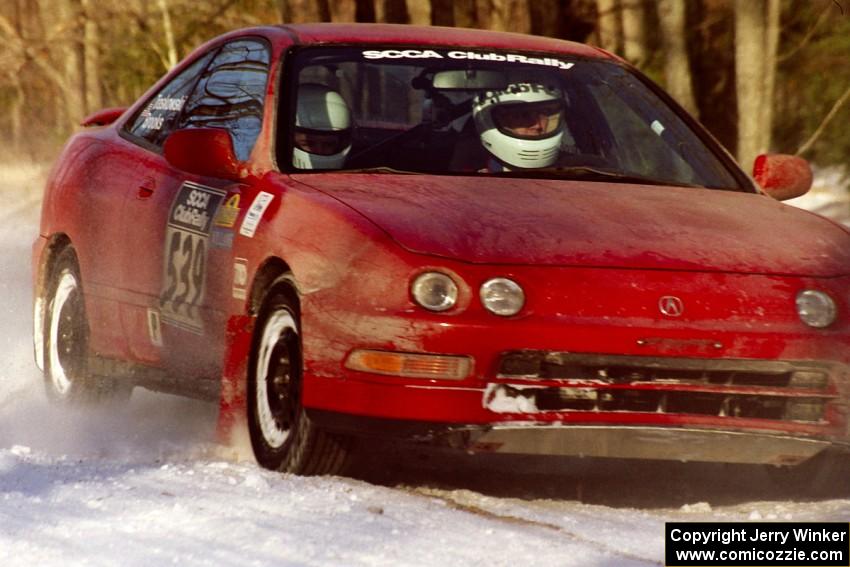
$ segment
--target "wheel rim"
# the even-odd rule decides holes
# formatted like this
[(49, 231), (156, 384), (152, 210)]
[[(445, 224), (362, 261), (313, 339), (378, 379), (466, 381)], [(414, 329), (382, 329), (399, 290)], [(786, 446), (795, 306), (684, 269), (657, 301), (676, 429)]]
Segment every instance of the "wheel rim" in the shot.
[(257, 410), (257, 419), (265, 442), (273, 449), (280, 449), (286, 442), (294, 427), (299, 400), (298, 385), (300, 381), (301, 363), (300, 342), (294, 318), (288, 310), (281, 309), (272, 313), (267, 320), (262, 332), (255, 373), (256, 390), (254, 403)]
[(65, 270), (61, 274), (57, 284), (50, 316), (49, 342), (50, 382), (55, 392), (61, 396), (65, 396), (70, 392), (74, 378), (78, 373), (78, 367), (82, 358), (83, 338), (80, 324), (82, 311), (82, 306), (77, 279), (71, 271)]

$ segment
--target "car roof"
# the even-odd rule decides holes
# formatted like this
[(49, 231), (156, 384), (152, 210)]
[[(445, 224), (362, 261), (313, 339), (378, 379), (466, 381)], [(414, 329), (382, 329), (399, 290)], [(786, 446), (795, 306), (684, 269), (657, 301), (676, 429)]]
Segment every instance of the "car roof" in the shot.
[(514, 33), (462, 28), (392, 24), (336, 23), (312, 23), (308, 24), (288, 24), (242, 29), (226, 34), (225, 38), (255, 34), (299, 45), (356, 44), (396, 45), (410, 47), (448, 46), (474, 48), (489, 48), (551, 52), (597, 58), (615, 58), (610, 54), (596, 47), (574, 42), (545, 37)]

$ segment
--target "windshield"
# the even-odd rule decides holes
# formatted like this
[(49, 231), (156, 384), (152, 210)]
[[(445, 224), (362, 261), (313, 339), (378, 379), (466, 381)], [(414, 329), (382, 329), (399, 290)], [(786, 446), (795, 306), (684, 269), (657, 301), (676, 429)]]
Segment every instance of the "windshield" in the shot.
[(294, 104), (281, 114), (290, 120), (280, 147), (292, 152), (285, 159), (297, 170), (368, 170), (455, 174), (577, 178), (581, 179), (683, 185), (742, 190), (739, 182), (719, 157), (670, 107), (629, 70), (613, 62), (557, 55), (531, 55), (495, 50), (423, 49), (325, 47), (301, 49), (294, 57)]

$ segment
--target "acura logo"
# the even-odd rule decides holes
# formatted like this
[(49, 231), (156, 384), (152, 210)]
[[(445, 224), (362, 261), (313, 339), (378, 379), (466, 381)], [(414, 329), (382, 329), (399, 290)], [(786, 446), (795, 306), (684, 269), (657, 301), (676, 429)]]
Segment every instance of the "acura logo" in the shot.
[(681, 316), (684, 310), (684, 306), (682, 301), (680, 298), (673, 296), (664, 296), (659, 299), (658, 305), (662, 314), (672, 317), (676, 317)]

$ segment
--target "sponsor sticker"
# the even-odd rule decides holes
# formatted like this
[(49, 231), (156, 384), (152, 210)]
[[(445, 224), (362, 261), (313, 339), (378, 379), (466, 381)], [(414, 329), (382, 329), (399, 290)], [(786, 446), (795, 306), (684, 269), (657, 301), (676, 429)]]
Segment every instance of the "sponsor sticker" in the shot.
[(160, 314), (158, 310), (150, 308), (147, 311), (147, 319), (149, 335), (151, 342), (154, 346), (161, 347), (163, 346), (161, 327)]
[(228, 198), (224, 205), (219, 210), (214, 220), (214, 224), (219, 227), (232, 228), (235, 224), (237, 218), (240, 211), (240, 194), (234, 194)]
[(205, 296), (207, 254), (210, 234), (215, 213), (226, 196), (225, 191), (186, 181), (180, 188), (171, 206), (166, 231), (162, 289), (160, 295), (160, 313), (162, 321), (194, 332), (203, 333), (203, 326), (200, 309)]
[(244, 258), (234, 258), (232, 295), (234, 299), (244, 300), (247, 296), (248, 274), (248, 261)]
[(212, 248), (223, 249), (232, 249), (234, 238), (234, 232), (230, 230), (218, 228), (213, 228), (210, 237), (210, 245)]
[(576, 63), (563, 61), (550, 57), (535, 57), (522, 54), (511, 53), (480, 52), (455, 50), (442, 53), (431, 49), (392, 49), (388, 50), (365, 50), (361, 53), (366, 60), (391, 59), (441, 59), (491, 61), (548, 66), (564, 70), (572, 68)]
[(181, 110), (186, 101), (186, 97), (167, 97), (157, 96), (143, 111), (141, 115), (144, 119), (140, 127), (143, 130), (155, 131), (159, 130), (163, 127), (165, 120)]
[(240, 235), (252, 238), (266, 210), (274, 198), (272, 194), (267, 192), (261, 191), (256, 197), (246, 213), (239, 231)]

